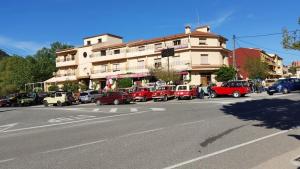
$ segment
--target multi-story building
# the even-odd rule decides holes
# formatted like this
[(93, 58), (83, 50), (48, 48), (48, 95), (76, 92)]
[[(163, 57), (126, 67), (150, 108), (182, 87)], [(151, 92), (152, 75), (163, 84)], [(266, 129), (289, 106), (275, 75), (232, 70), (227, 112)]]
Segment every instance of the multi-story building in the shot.
[[(57, 54), (56, 66), (59, 70), (54, 73), (54, 77), (46, 81), (46, 86), (53, 84), (61, 85), (67, 81), (82, 82), (91, 85), (97, 85), (103, 89), (109, 79), (116, 79), (129, 77), (136, 81), (144, 79), (151, 80), (150, 69), (155, 68), (166, 68), (169, 58), (169, 68), (177, 71), (182, 77), (183, 81), (192, 84), (206, 84), (211, 81), (215, 80), (214, 72), (224, 65), (228, 65), (228, 56), (230, 51), (226, 47), (226, 43), (227, 39), (221, 36), (210, 32), (210, 26), (197, 27), (193, 32), (190, 26), (187, 26), (184, 33), (177, 34), (173, 35), (145, 40), (134, 41), (125, 43), (122, 37), (110, 34), (103, 34), (84, 38), (84, 46), (58, 51)], [(174, 47), (175, 55), (168, 58), (161, 58), (161, 50)]]
[[(269, 70), (268, 74), (268, 78), (278, 78), (283, 77), (283, 59), (279, 56), (276, 54), (269, 54), (262, 50), (257, 48), (239, 48), (235, 50), (236, 61), (236, 65), (238, 72), (238, 77), (242, 79), (247, 79), (249, 78), (249, 74), (246, 69), (245, 67), (247, 60), (253, 58), (257, 58), (264, 62), (268, 65)], [(232, 52), (229, 59), (230, 65), (234, 65), (233, 64)]]

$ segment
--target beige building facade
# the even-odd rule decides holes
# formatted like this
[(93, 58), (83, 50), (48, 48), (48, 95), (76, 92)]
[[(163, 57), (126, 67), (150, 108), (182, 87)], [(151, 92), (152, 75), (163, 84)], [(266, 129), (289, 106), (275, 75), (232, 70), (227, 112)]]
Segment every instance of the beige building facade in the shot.
[(215, 82), (215, 77), (214, 73), (223, 65), (228, 65), (228, 56), (230, 51), (226, 47), (226, 43), (227, 39), (221, 36), (210, 32), (210, 26), (197, 27), (194, 31), (188, 25), (183, 33), (173, 35), (145, 40), (134, 41), (125, 43), (122, 37), (110, 34), (103, 34), (90, 37), (84, 38), (84, 46), (58, 51), (57, 52), (56, 66), (59, 70), (54, 73), (54, 77), (46, 81), (46, 88), (54, 84), (62, 86), (64, 82), (70, 81), (87, 84), (91, 87), (96, 88), (102, 88), (106, 86), (108, 82), (117, 79), (129, 77), (136, 81), (144, 80), (151, 81), (150, 69), (166, 69), (168, 64), (168, 58), (162, 58), (161, 51), (168, 48), (174, 48), (175, 54), (169, 58), (169, 68), (175, 70), (182, 76), (182, 83), (187, 83), (195, 85), (203, 84), (205, 85), (210, 82)]

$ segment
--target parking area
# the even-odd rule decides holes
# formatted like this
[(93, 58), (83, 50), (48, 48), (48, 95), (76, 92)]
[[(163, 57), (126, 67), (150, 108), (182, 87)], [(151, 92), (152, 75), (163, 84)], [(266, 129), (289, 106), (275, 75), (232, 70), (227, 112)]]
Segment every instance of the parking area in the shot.
[[(9, 108), (0, 108), (0, 115), (0, 168), (44, 168), (49, 165), (53, 168), (96, 168), (133, 168), (184, 168), (219, 168), (252, 168), (280, 154), (286, 153), (299, 147), (298, 141), (295, 137), (299, 131), (298, 126), (299, 114), (299, 93), (281, 94), (270, 96), (265, 93), (253, 93), (246, 97), (237, 98), (227, 97), (210, 99), (176, 100), (170, 100), (166, 102), (155, 102), (151, 101), (117, 105), (104, 105), (98, 106), (93, 103), (59, 107), (46, 107), (40, 106)], [(282, 123), (274, 123), (278, 120)], [(221, 161), (216, 163), (211, 161)]]

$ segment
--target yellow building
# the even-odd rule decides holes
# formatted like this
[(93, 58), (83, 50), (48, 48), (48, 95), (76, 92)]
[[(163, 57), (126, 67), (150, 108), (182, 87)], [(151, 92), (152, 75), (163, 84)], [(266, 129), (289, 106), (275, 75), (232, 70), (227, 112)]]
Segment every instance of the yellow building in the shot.
[(145, 40), (134, 41), (125, 43), (122, 37), (110, 34), (103, 34), (84, 38), (84, 46), (58, 51), (57, 54), (56, 66), (59, 70), (54, 73), (54, 77), (46, 81), (46, 86), (54, 84), (61, 85), (67, 81), (73, 81), (103, 88), (106, 84), (106, 80), (129, 77), (135, 80), (147, 79), (151, 79), (149, 69), (154, 68), (167, 68), (167, 58), (161, 58), (161, 50), (168, 48), (174, 48), (176, 54), (169, 58), (169, 66), (183, 76), (183, 80), (190, 84), (206, 84), (211, 81), (215, 83), (215, 77), (214, 73), (223, 65), (228, 65), (228, 56), (230, 51), (226, 47), (226, 43), (227, 39), (221, 36), (210, 32), (210, 26), (205, 26), (199, 27), (192, 31), (190, 26), (186, 26), (184, 33), (177, 34), (173, 35)]

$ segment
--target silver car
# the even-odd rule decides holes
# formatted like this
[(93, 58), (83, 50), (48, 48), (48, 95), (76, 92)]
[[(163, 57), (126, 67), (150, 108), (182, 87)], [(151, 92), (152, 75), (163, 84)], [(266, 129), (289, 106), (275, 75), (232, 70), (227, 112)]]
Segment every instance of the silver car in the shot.
[(100, 98), (100, 95), (98, 91), (93, 90), (89, 90), (87, 91), (81, 92), (80, 94), (79, 101), (82, 103), (88, 103), (95, 102), (95, 101), (99, 96)]

